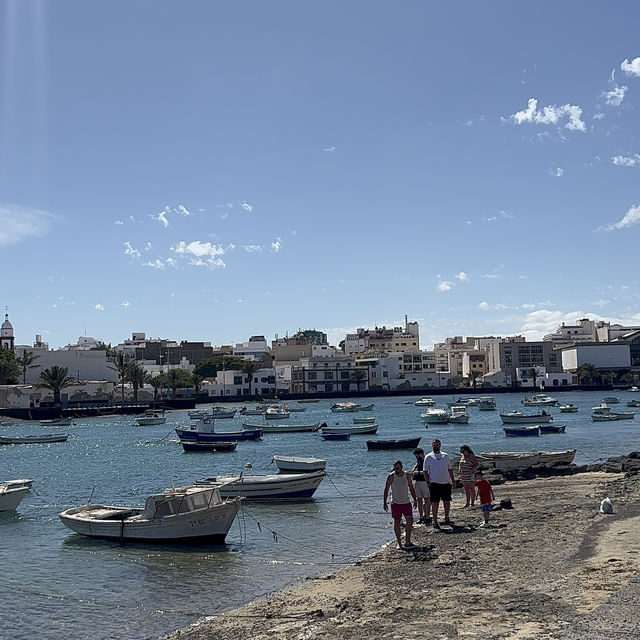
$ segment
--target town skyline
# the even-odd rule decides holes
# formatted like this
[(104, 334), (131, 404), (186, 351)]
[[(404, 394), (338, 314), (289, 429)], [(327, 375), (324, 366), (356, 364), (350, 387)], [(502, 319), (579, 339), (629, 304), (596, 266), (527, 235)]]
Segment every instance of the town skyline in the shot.
[(640, 286), (635, 256), (640, 219), (640, 120), (640, 50), (637, 39), (640, 5), (628, 0), (609, 6), (568, 0), (553, 8), (553, 21), (544, 10), (500, 0), (486, 7), (473, 2), (429, 4), (412, 0), (399, 7), (375, 1), (310, 5), (289, 2), (225, 4), (196, 0), (188, 5), (113, 2), (103, 6), (79, 1), (48, 2), (5, 2), (1, 10), (4, 53), (0, 69), (0, 245), (4, 278), (2, 300), (24, 344), (38, 334), (56, 348), (85, 333), (111, 343), (137, 329), (151, 335), (228, 344), (258, 333), (271, 337), (309, 326), (326, 332), (331, 343), (359, 327), (398, 326), (406, 314), (420, 325), (421, 343), (428, 345), (456, 335), (522, 335), (531, 341), (584, 317), (627, 325), (640, 324)]

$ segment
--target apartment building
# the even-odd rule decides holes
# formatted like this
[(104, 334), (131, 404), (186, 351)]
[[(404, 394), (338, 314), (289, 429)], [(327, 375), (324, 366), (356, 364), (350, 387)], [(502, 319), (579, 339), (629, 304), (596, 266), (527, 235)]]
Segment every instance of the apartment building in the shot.
[(315, 357), (301, 358), (298, 363), (292, 365), (291, 380), (291, 392), (298, 394), (315, 394), (341, 392), (365, 391), (369, 389), (369, 366), (361, 365), (354, 359), (349, 357), (327, 357), (319, 356)]

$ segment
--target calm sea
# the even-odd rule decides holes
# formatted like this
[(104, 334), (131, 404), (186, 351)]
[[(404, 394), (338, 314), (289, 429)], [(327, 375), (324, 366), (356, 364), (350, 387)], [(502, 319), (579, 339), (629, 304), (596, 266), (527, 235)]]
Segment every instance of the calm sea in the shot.
[[(412, 466), (414, 459), (410, 451), (367, 452), (365, 440), (376, 436), (353, 436), (349, 442), (325, 442), (316, 434), (266, 434), (261, 441), (240, 443), (233, 454), (184, 453), (173, 432), (175, 426), (189, 421), (185, 412), (169, 413), (165, 426), (135, 427), (131, 416), (78, 420), (75, 426), (52, 429), (71, 434), (66, 444), (0, 446), (0, 479), (35, 478), (34, 491), (23, 500), (18, 512), (0, 514), (2, 572), (0, 610), (4, 637), (47, 640), (91, 638), (128, 639), (156, 638), (197, 621), (202, 616), (219, 613), (296, 582), (306, 576), (332, 572), (373, 551), (394, 537), (388, 518), (381, 509), (384, 479), (396, 457)], [(148, 494), (214, 474), (248, 472), (245, 466), (251, 462), (253, 474), (277, 472), (271, 461), (274, 454), (322, 457), (327, 460), (327, 475), (312, 501), (299, 504), (245, 505), (223, 546), (186, 547), (112, 543), (80, 537), (64, 527), (57, 516), (60, 511), (89, 501), (131, 505), (143, 504)], [(455, 454), (464, 442), (477, 451), (577, 448), (576, 463), (588, 463), (640, 449), (640, 420), (593, 424), (589, 409), (601, 401), (604, 393), (568, 392), (557, 395), (561, 402), (572, 402), (581, 408), (577, 414), (561, 414), (554, 408), (555, 424), (567, 424), (566, 434), (550, 434), (535, 438), (504, 438), (498, 411), (521, 409), (522, 394), (497, 395), (498, 412), (483, 412), (470, 406), (470, 424), (424, 427), (419, 417), (422, 410), (400, 398), (371, 399), (376, 417), (381, 438), (420, 436), (426, 451), (435, 436), (442, 440), (443, 450)], [(289, 421), (351, 424), (354, 414), (331, 414), (328, 400), (304, 405), (305, 413), (292, 413)], [(40, 433), (48, 430), (35, 423), (0, 426), (2, 435)], [(219, 430), (241, 429), (241, 417), (217, 422)], [(620, 392), (621, 406), (639, 394)], [(450, 396), (436, 396), (437, 406), (444, 407)]]

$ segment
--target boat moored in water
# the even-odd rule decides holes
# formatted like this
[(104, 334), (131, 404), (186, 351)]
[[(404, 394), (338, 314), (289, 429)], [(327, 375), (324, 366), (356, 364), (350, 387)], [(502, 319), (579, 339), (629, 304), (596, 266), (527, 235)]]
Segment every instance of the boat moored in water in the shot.
[(22, 436), (0, 436), (0, 445), (25, 444), (41, 444), (66, 442), (68, 439), (68, 434), (56, 433), (51, 434), (28, 435)]
[(11, 511), (16, 510), (30, 489), (33, 482), (31, 479), (23, 479), (19, 480), (12, 480), (0, 482), (0, 512), (5, 511)]
[(503, 424), (534, 424), (551, 422), (554, 418), (549, 413), (542, 409), (541, 413), (533, 414), (524, 414), (518, 411), (515, 411), (500, 415)]
[(314, 471), (323, 470), (326, 468), (326, 460), (310, 457), (294, 457), (290, 456), (274, 455), (273, 460), (280, 471), (287, 473), (305, 473)]
[(503, 428), (505, 435), (509, 437), (522, 436), (540, 436), (540, 425), (535, 426), (508, 427)]
[(254, 440), (262, 438), (262, 429), (244, 429), (241, 431), (216, 431), (215, 428), (214, 420), (210, 418), (203, 418), (192, 424), (185, 426), (176, 428), (175, 431), (181, 442), (186, 441), (199, 441), (203, 442), (249, 440)]
[(64, 525), (75, 532), (90, 537), (120, 540), (151, 541), (189, 541), (204, 540), (223, 543), (240, 507), (240, 499), (223, 500), (219, 488), (211, 486), (188, 486), (168, 489), (161, 493), (152, 495), (147, 498), (144, 508), (125, 507), (96, 504), (90, 504), (65, 510), (59, 516)]
[(386, 440), (366, 440), (367, 450), (388, 450), (411, 449), (418, 447), (421, 437), (415, 438), (398, 439)]
[(288, 474), (277, 474), (257, 476), (244, 475), (211, 477), (197, 481), (196, 486), (218, 486), (222, 497), (242, 497), (250, 501), (275, 500), (291, 500), (310, 499), (313, 495), (325, 476), (324, 469), (312, 472)]

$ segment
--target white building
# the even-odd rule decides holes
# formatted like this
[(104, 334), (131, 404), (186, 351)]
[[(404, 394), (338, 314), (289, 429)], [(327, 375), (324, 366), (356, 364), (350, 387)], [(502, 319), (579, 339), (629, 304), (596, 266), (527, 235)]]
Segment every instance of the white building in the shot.
[(583, 364), (592, 364), (599, 369), (605, 371), (612, 371), (620, 369), (629, 369), (631, 365), (631, 355), (629, 342), (608, 342), (606, 343), (582, 343), (567, 347), (561, 349), (562, 365), (563, 369), (575, 373)]

